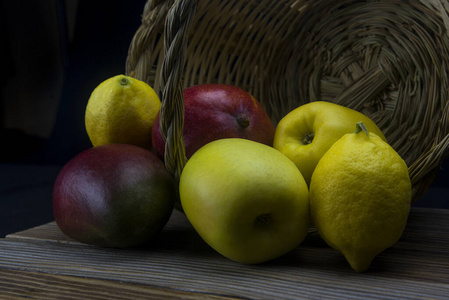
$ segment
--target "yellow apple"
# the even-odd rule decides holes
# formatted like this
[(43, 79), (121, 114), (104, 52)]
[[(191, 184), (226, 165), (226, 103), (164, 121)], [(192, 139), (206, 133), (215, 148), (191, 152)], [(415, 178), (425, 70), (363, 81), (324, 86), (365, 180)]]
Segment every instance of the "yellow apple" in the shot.
[(355, 110), (329, 102), (321, 101), (316, 101), (301, 106), (295, 109), (282, 118), (276, 128), (273, 146), (289, 158), (295, 164), (302, 174), (308, 185), (309, 184), (314, 170), (318, 162), (331, 146), (345, 134), (354, 132), (355, 128), (354, 124), (361, 121), (365, 124), (369, 132), (373, 132), (383, 140), (387, 140), (376, 124), (367, 116)]
[(179, 184), (181, 204), (189, 221), (205, 242), (222, 255), (237, 262), (248, 264), (261, 263), (281, 256), (292, 250), (302, 242), (308, 232), (309, 218), (308, 188), (300, 172), (290, 160), (275, 149), (266, 145), (249, 140), (236, 138), (231, 138), (213, 141), (200, 148), (188, 161), (181, 175)]

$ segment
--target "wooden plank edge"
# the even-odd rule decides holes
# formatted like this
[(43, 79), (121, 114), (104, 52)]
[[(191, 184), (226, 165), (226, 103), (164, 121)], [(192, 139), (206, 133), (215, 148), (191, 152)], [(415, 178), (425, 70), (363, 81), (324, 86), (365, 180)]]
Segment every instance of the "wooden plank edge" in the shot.
[(104, 280), (62, 275), (57, 275), (45, 273), (13, 270), (4, 269), (0, 268), (0, 298), (9, 299), (21, 299), (25, 298), (40, 299), (188, 299), (211, 299), (219, 300), (240, 299), (234, 297), (223, 295), (216, 295), (209, 293), (203, 293), (150, 286), (126, 283), (108, 280)]
[(37, 226), (21, 231), (9, 234), (5, 236), (5, 239), (11, 240), (16, 239), (14, 240), (29, 241), (45, 241), (61, 243), (74, 244), (81, 244), (67, 236), (60, 230), (55, 221), (45, 224)]

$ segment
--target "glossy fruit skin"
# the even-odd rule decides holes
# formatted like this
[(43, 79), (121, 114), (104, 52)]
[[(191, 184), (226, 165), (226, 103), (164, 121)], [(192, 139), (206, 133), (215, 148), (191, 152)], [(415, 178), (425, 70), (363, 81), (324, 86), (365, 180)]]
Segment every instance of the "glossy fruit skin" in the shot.
[(370, 132), (373, 132), (386, 142), (386, 139), (376, 124), (367, 116), (357, 111), (334, 103), (322, 101), (317, 101), (305, 104), (295, 109), (282, 118), (276, 128), (273, 146), (294, 162), (303, 175), (305, 180), (309, 185), (314, 170), (316, 166), (321, 158), (331, 146), (345, 134), (354, 132), (356, 123), (362, 120)]
[(69, 161), (61, 170), (55, 182), (53, 192), (53, 211), (56, 222), (62, 232), (73, 239), (83, 243), (101, 246), (122, 248), (140, 245), (149, 240), (166, 225), (173, 209), (176, 195), (172, 177), (166, 169), (161, 160), (148, 150), (136, 146), (123, 144), (110, 144), (91, 148), (82, 152)]
[[(200, 148), (206, 144), (218, 139), (229, 138), (240, 138), (252, 140), (261, 143), (272, 146), (275, 130), (274, 125), (261, 105), (253, 96), (246, 91), (235, 86), (224, 84), (202, 84), (187, 88), (183, 91), (185, 108), (183, 134), (186, 152), (186, 157), (189, 158)], [(165, 145), (160, 130), (160, 116), (158, 112), (153, 128), (152, 133), (153, 152), (163, 160), (165, 149)]]
[(215, 250), (231, 260), (246, 264), (257, 264), (277, 258), (291, 251), (303, 241), (308, 231), (309, 215), (308, 188), (300, 172), (290, 160), (273, 148), (250, 140), (232, 138), (213, 141), (197, 151), (187, 163), (181, 175), (179, 188), (182, 206), (187, 217), (200, 236)]

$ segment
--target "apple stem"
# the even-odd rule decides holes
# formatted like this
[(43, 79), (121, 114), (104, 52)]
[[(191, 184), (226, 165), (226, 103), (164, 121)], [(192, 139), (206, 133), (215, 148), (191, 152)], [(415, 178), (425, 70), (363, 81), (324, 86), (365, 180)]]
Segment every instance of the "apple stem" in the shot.
[(314, 138), (314, 134), (313, 132), (309, 132), (305, 134), (302, 139), (302, 143), (305, 145), (311, 144)]
[(367, 128), (365, 124), (361, 121), (356, 123), (356, 127), (355, 134), (357, 134), (361, 132), (362, 131), (364, 131), (366, 133), (367, 137), (369, 137), (369, 133)]
[(243, 128), (245, 128), (249, 126), (250, 124), (250, 120), (248, 116), (245, 114), (241, 114), (243, 115), (240, 115), (237, 119), (238, 124)]

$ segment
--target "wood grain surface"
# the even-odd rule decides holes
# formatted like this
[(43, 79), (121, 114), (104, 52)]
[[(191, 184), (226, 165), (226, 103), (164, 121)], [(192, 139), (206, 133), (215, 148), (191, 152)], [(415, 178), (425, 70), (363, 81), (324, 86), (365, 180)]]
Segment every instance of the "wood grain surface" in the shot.
[(183, 214), (175, 212), (165, 229), (149, 244), (134, 249), (109, 249), (80, 244), (61, 233), (54, 222), (24, 231), (8, 235), (5, 239), (0, 239), (0, 298), (11, 299), (25, 297), (38, 298), (126, 299), (183, 298), (234, 298), (257, 299), (361, 299), (449, 299), (449, 210), (416, 208), (411, 211), (407, 227), (400, 241), (376, 257), (368, 271), (363, 273), (357, 273), (351, 269), (341, 254), (327, 246), (313, 230), (297, 249), (278, 259), (259, 265), (243, 265), (223, 257), (208, 246), (195, 232)]

